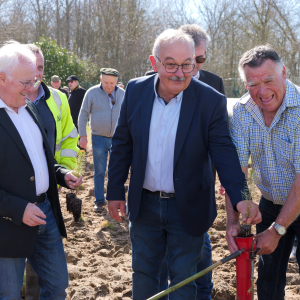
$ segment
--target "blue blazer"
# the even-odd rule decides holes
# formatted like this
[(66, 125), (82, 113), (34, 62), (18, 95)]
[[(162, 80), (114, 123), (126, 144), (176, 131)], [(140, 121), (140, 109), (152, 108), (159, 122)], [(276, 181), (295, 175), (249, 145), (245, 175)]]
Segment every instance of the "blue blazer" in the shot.
[[(226, 97), (207, 85), (193, 78), (190, 85), (184, 90), (174, 150), (174, 165), (173, 178), (177, 205), (182, 225), (188, 233), (194, 236), (199, 236), (206, 232), (212, 224), (217, 214), (214, 189), (214, 180), (211, 168), (210, 158), (215, 165), (220, 179), (228, 194), (234, 207), (242, 198), (242, 192), (245, 188), (246, 181), (240, 165), (235, 147), (231, 140), (227, 124), (227, 118)], [(155, 75), (135, 79), (130, 81), (127, 86), (118, 121), (113, 137), (108, 172), (108, 181), (107, 200), (125, 200), (125, 189), (124, 184), (128, 177), (128, 171), (131, 166), (131, 175), (128, 196), (128, 217), (133, 222), (138, 216), (144, 180), (147, 157), (150, 125), (153, 103), (155, 97), (154, 88)]]

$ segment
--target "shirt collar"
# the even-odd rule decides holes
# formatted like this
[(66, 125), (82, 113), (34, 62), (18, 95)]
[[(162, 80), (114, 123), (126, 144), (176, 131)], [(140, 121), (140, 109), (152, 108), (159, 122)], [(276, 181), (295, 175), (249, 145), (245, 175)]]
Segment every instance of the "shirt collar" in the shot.
[(38, 96), (33, 103), (37, 104), (40, 99), (41, 99), (45, 96), (45, 92), (41, 84), (40, 84), (38, 89), (39, 93)]
[[(159, 78), (158, 74), (155, 75), (154, 83), (154, 87), (155, 97), (159, 99), (163, 99), (162, 100), (164, 99), (160, 97), (157, 93), (156, 88)], [(171, 99), (175, 99), (175, 102), (177, 102), (182, 98), (183, 92), (182, 90), (179, 94), (178, 94), (173, 98)]]
[[(114, 92), (116, 92), (119, 87), (116, 85), (112, 93), (111, 93), (114, 97)], [(105, 92), (107, 96), (108, 94), (103, 88), (102, 84), (100, 82), (100, 89), (104, 92)]]

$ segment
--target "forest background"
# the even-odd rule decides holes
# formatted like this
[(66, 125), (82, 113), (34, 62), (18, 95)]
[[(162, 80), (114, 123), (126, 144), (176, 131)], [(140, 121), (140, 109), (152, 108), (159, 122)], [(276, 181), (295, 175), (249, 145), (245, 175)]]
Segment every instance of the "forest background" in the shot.
[(0, 0), (0, 44), (11, 39), (24, 43), (37, 43), (43, 48), (45, 59), (45, 80), (48, 85), (52, 75), (59, 75), (62, 79), (62, 85), (66, 84), (65, 79), (73, 73), (79, 76), (81, 85), (87, 88), (99, 82), (99, 70), (103, 67), (114, 67), (120, 72), (120, 80), (126, 85), (129, 80), (143, 75), (151, 66), (149, 59), (155, 38), (166, 28), (177, 28), (184, 24), (198, 23), (207, 31), (211, 38), (207, 54), (207, 60), (203, 65), (203, 69), (216, 73), (223, 78), (227, 97), (240, 97), (245, 91), (243, 84), (238, 75), (237, 66), (241, 55), (247, 50), (257, 45), (269, 43), (275, 48), (287, 68), (288, 78), (300, 86), (300, 1), (296, 0), (194, 0), (81, 0)]

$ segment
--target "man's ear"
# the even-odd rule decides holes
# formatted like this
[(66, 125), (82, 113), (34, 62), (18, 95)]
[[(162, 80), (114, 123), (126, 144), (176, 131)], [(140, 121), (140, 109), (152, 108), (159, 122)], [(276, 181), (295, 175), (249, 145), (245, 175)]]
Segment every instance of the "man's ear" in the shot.
[(247, 82), (244, 82), (245, 87), (248, 91), (248, 87)]
[(156, 73), (157, 72), (156, 61), (154, 56), (152, 54), (150, 57), (150, 61), (153, 69)]
[(8, 79), (5, 73), (3, 72), (1, 72), (0, 75), (0, 85), (3, 86), (7, 83)]
[(282, 75), (285, 80), (287, 79), (287, 74), (285, 66), (283, 64)]

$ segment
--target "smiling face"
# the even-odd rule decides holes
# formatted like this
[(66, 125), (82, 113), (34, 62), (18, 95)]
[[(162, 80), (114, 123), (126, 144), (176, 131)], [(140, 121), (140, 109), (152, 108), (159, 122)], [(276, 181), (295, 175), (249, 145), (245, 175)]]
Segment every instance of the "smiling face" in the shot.
[(36, 72), (36, 66), (28, 62), (23, 62), (18, 64), (14, 71), (10, 74), (11, 76), (7, 75), (4, 73), (0, 73), (0, 97), (6, 105), (7, 105), (11, 108), (16, 112), (18, 112), (18, 108), (25, 105), (27, 97), (27, 93), (33, 92), (34, 88), (33, 84), (30, 88), (25, 88), (24, 84), (30, 83), (31, 82), (35, 82)]
[(179, 41), (171, 44), (167, 42), (162, 43), (159, 49), (158, 58), (154, 56), (150, 56), (151, 63), (154, 71), (157, 71), (160, 80), (158, 88), (158, 93), (165, 101), (169, 101), (182, 91), (186, 89), (189, 85), (192, 77), (192, 73), (182, 73), (182, 67), (179, 67), (177, 71), (172, 73), (167, 73), (165, 67), (161, 64), (175, 64), (179, 65), (186, 64), (194, 64), (193, 55), (193, 47), (187, 42), (183, 42)]
[(286, 90), (286, 70), (284, 66), (281, 68), (276, 63), (269, 59), (268, 58), (262, 65), (258, 67), (252, 68), (246, 65), (244, 69), (246, 80), (245, 85), (249, 92), (253, 100), (263, 111), (263, 112), (275, 114), (282, 103)]
[(102, 74), (102, 77), (100, 77), (100, 80), (103, 88), (106, 93), (108, 94), (112, 93), (115, 88), (116, 84), (117, 86), (118, 77), (115, 76)]

